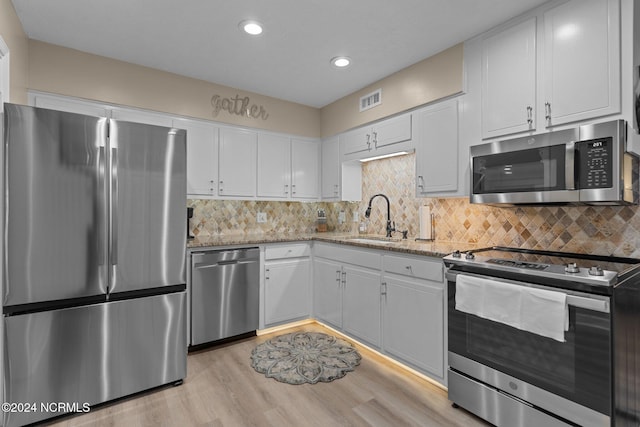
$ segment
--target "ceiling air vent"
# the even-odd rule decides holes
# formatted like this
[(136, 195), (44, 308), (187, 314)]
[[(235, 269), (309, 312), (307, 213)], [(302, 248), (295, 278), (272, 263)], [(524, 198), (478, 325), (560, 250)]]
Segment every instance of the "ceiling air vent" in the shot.
[(360, 98), (360, 112), (370, 109), (376, 106), (381, 104), (381, 89), (377, 89), (377, 90)]

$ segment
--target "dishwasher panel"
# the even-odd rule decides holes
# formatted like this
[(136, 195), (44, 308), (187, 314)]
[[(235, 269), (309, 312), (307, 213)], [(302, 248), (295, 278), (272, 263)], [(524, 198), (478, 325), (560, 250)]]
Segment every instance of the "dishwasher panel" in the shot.
[(243, 249), (192, 253), (191, 326), (191, 344), (196, 345), (226, 338), (254, 331), (258, 328), (259, 320), (259, 248)]

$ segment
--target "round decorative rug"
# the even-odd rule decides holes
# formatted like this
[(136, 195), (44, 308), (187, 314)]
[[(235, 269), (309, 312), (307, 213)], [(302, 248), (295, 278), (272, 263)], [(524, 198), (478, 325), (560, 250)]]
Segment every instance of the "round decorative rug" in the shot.
[(278, 336), (258, 345), (252, 352), (251, 356), (252, 366), (256, 371), (284, 383), (293, 384), (328, 382), (341, 378), (354, 369), (360, 363), (361, 357), (357, 350), (348, 342), (326, 334), (314, 332), (297, 332)]

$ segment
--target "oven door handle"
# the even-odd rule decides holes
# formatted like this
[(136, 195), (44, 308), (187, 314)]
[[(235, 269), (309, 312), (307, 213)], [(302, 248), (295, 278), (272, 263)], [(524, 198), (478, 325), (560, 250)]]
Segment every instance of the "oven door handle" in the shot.
[(596, 311), (604, 313), (610, 313), (610, 305), (609, 301), (589, 298), (583, 297), (567, 294), (566, 300), (568, 305), (589, 310)]
[[(575, 307), (605, 313), (610, 313), (610, 303), (608, 299), (599, 299), (580, 296), (571, 294), (555, 289), (552, 289), (556, 292), (565, 293), (567, 304)], [(458, 273), (447, 271), (445, 274), (447, 281), (455, 283), (456, 281), (456, 276), (461, 273)], [(511, 281), (503, 280), (497, 280), (506, 283), (517, 285), (519, 284)], [(491, 277), (465, 273), (470, 276), (487, 278)], [(525, 284), (520, 284), (520, 286), (529, 286)], [(539, 286), (531, 286), (535, 288)], [(496, 280), (498, 279), (492, 278)]]

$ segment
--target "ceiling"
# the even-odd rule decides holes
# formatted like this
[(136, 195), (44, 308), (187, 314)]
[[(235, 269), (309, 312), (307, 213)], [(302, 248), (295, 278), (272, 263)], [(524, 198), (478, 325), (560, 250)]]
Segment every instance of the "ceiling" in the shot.
[[(478, 34), (547, 0), (107, 0), (11, 0), (29, 38), (83, 51), (314, 107), (322, 107), (391, 74)], [(263, 34), (254, 38), (239, 31), (239, 21), (255, 18), (265, 26)], [(345, 69), (337, 69), (329, 63), (334, 56), (349, 56), (353, 64)]]

